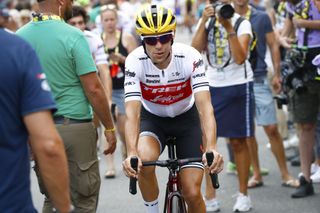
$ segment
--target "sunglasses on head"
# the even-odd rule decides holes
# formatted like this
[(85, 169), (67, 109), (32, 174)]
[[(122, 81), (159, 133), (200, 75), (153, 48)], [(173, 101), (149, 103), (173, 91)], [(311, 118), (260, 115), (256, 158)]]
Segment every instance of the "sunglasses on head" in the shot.
[(167, 43), (173, 39), (173, 34), (171, 33), (166, 34), (157, 36), (145, 36), (144, 35), (143, 40), (146, 44), (151, 45), (153, 46), (157, 44), (158, 40), (161, 44), (165, 44)]
[(114, 4), (108, 4), (101, 6), (100, 11), (101, 12), (103, 12), (107, 10), (117, 10), (117, 6)]

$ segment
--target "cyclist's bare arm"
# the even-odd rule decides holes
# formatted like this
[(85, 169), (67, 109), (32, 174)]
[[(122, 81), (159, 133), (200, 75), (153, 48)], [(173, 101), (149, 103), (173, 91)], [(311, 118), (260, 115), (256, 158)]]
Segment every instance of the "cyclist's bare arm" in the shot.
[(213, 108), (211, 102), (210, 92), (208, 91), (203, 91), (195, 93), (195, 101), (198, 111), (200, 119), (201, 124), (202, 132), (204, 139), (205, 146), (207, 151), (214, 149), (215, 149), (216, 145), (216, 125), (214, 116), (213, 112)]
[(109, 108), (111, 107), (112, 99), (112, 80), (110, 74), (109, 69), (107, 64), (100, 64), (96, 66), (98, 67), (97, 68), (100, 76), (101, 82), (104, 88), (107, 98), (109, 106)]
[(50, 111), (42, 111), (40, 112), (32, 113), (24, 116), (24, 122), (28, 130), (30, 137), (29, 139), (32, 151), (39, 166), (39, 170), (47, 190), (54, 205), (60, 212), (69, 212), (71, 205), (69, 187), (69, 180), (67, 162), (63, 143), (55, 127)]
[[(130, 164), (130, 160), (132, 156), (138, 156), (137, 147), (137, 143), (139, 138), (140, 126), (140, 118), (141, 102), (139, 101), (129, 101), (125, 103), (126, 115), (125, 130), (125, 134), (127, 150), (128, 157), (123, 163), (123, 167), (125, 172), (127, 176), (136, 177), (137, 177), (137, 172), (133, 169), (132, 169)], [(138, 171), (139, 173), (139, 167), (141, 166), (141, 162), (139, 158), (139, 164)]]
[(195, 101), (198, 111), (201, 124), (202, 132), (204, 140), (206, 151), (206, 152), (211, 151), (214, 153), (214, 160), (209, 169), (211, 171), (209, 172), (218, 173), (222, 170), (223, 166), (223, 160), (222, 155), (215, 151), (216, 145), (216, 124), (214, 115), (214, 111), (211, 103), (211, 99), (210, 92), (208, 91), (203, 91), (195, 93)]
[[(94, 110), (100, 120), (106, 129), (106, 130), (110, 130), (114, 128), (114, 126), (111, 115), (108, 101), (105, 92), (96, 72), (92, 72), (84, 75), (79, 76), (86, 95)], [(103, 152), (106, 154), (112, 153), (115, 151), (116, 145), (116, 138), (115, 131), (105, 131), (105, 135), (108, 143), (109, 143), (109, 145), (108, 149)]]

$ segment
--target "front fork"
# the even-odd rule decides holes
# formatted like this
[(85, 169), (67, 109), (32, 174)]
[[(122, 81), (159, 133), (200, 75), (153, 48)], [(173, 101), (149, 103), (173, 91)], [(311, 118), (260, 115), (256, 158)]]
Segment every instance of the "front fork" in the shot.
[(179, 176), (177, 171), (173, 171), (171, 172), (170, 172), (166, 189), (166, 196), (164, 209), (164, 213), (174, 213), (176, 212), (172, 212), (173, 198), (176, 197), (178, 198), (180, 212), (187, 212), (186, 209), (186, 207), (184, 199), (181, 193), (181, 188), (179, 180)]

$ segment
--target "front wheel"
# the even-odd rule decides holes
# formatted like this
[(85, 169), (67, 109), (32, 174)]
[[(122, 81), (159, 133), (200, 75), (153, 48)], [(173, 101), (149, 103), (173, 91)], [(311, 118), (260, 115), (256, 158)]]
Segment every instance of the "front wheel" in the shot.
[(168, 213), (184, 213), (188, 212), (186, 210), (185, 203), (182, 197), (174, 196), (173, 196), (170, 203), (171, 204), (169, 209)]

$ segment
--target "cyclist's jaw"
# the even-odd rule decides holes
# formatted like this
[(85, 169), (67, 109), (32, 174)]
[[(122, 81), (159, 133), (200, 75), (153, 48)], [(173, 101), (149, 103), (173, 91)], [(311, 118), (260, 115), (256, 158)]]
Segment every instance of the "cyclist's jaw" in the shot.
[(156, 45), (149, 45), (145, 43), (145, 45), (146, 51), (152, 61), (159, 69), (163, 69), (167, 67), (169, 64), (171, 60), (171, 56), (172, 57), (170, 53), (171, 51), (171, 41), (167, 42), (168, 43), (163, 44), (158, 41)]

